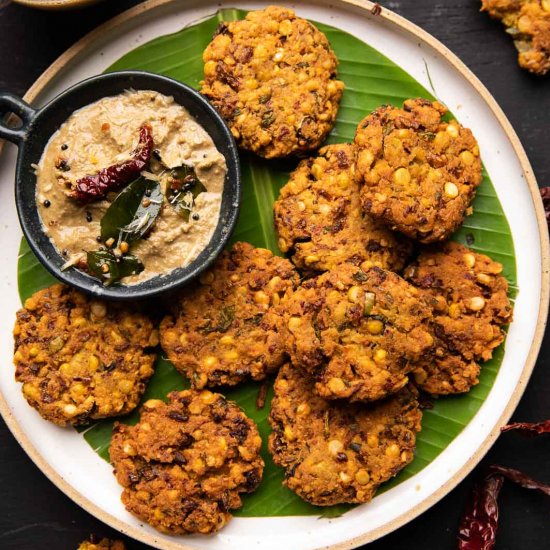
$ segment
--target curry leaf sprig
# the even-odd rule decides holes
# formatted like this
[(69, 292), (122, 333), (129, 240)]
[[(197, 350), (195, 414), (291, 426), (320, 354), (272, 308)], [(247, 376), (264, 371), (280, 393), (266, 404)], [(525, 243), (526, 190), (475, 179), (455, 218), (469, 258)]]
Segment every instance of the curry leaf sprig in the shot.
[(117, 256), (113, 251), (107, 250), (100, 250), (87, 252), (87, 266), (90, 273), (104, 281), (104, 285), (108, 286), (124, 277), (138, 274), (142, 272), (144, 268), (143, 263), (136, 257), (129, 254)]
[(170, 171), (170, 182), (167, 191), (167, 197), (168, 201), (178, 214), (187, 222), (194, 207), (196, 197), (207, 190), (197, 176), (193, 167), (187, 165), (183, 165)]
[[(131, 245), (144, 237), (153, 227), (161, 211), (164, 199), (164, 195), (159, 181), (141, 174), (139, 177), (125, 187), (112, 202), (99, 223), (101, 228), (100, 238), (104, 246), (100, 250), (87, 252), (87, 264), (89, 272), (109, 285), (125, 277), (138, 274), (144, 270), (144, 266), (140, 259), (129, 253)], [(181, 218), (187, 223), (194, 207), (196, 197), (207, 190), (198, 178), (192, 166), (183, 165), (170, 171), (166, 194), (167, 201)]]
[(122, 190), (112, 202), (102, 218), (100, 223), (101, 231), (100, 237), (105, 247), (97, 251), (87, 251), (87, 264), (89, 272), (103, 281), (105, 285), (109, 285), (125, 277), (138, 274), (143, 271), (144, 266), (140, 259), (128, 253), (131, 245), (135, 242), (144, 237), (153, 226), (160, 212), (164, 198), (159, 181), (147, 178), (141, 175)]
[(163, 196), (159, 181), (148, 179), (142, 175), (123, 189), (113, 201), (100, 221), (101, 231), (101, 240), (106, 243), (113, 238), (116, 247), (120, 247), (124, 242), (129, 245), (143, 237), (151, 228), (154, 224), (162, 206)]

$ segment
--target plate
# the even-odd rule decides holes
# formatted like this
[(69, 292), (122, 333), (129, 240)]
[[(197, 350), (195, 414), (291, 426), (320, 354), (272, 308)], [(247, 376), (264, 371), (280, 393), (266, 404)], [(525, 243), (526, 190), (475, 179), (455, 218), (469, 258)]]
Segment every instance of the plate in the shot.
[[(111, 472), (111, 467), (96, 454), (76, 431), (58, 428), (43, 421), (25, 402), (9, 368), (0, 370), (0, 410), (11, 430), (30, 456), (51, 480), (74, 500), (100, 519), (131, 536), (158, 548), (248, 549), (259, 546), (268, 549), (284, 546), (303, 549), (326, 548), (352, 548), (373, 540), (409, 521), (450, 491), (475, 465), (498, 436), (499, 427), (506, 422), (520, 398), (534, 364), (543, 334), (548, 305), (548, 239), (545, 220), (536, 184), (524, 152), (510, 125), (490, 95), (461, 62), (433, 38), (400, 17), (384, 9), (378, 16), (371, 13), (372, 3), (340, 0), (331, 2), (300, 2), (295, 8), (298, 14), (348, 32), (376, 49), (401, 67), (448, 106), (461, 122), (473, 130), (479, 141), (484, 162), (493, 182), (510, 226), (516, 250), (518, 294), (515, 305), (515, 318), (509, 330), (504, 358), (489, 394), (469, 424), (436, 459), (418, 473), (376, 497), (372, 503), (354, 508), (340, 517), (319, 519), (313, 516), (235, 518), (223, 531), (211, 537), (168, 537), (139, 522), (125, 511), (119, 499), (121, 492)], [(68, 86), (88, 76), (101, 72), (127, 52), (154, 38), (174, 32), (217, 11), (221, 6), (254, 9), (263, 7), (271, 2), (197, 1), (154, 0), (140, 5), (91, 33), (67, 52), (44, 73), (27, 94), (26, 99), (39, 106)], [(4, 180), (0, 190), (3, 230), (0, 235), (1, 287), (4, 314), (0, 320), (0, 353), (5, 366), (11, 363), (11, 330), (15, 312), (20, 306), (17, 290), (17, 253), (21, 234), (16, 217), (11, 186)], [(0, 179), (14, 181), (15, 149), (9, 144), (0, 160)]]

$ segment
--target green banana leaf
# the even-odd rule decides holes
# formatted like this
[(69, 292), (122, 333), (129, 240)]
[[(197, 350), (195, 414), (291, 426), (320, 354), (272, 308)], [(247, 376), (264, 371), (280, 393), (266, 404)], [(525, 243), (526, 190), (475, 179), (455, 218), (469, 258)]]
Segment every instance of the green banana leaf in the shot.
[[(326, 25), (316, 24), (328, 37), (340, 61), (339, 76), (345, 83), (346, 87), (336, 125), (329, 138), (330, 143), (352, 141), (358, 121), (375, 108), (384, 103), (399, 105), (409, 97), (433, 97), (428, 91), (395, 64), (371, 47), (347, 33)], [(197, 88), (202, 76), (202, 54), (219, 22), (244, 18), (246, 11), (225, 8), (213, 16), (171, 35), (160, 37), (133, 50), (114, 63), (108, 70), (139, 69), (167, 75)], [(438, 399), (430, 410), (424, 410), (424, 418), (414, 461), (380, 490), (386, 490), (413, 476), (436, 458), (463, 429), (477, 412), (490, 391), (503, 358), (503, 345), (496, 350), (492, 360), (483, 366), (479, 384), (467, 395)], [(225, 392), (230, 399), (235, 400), (258, 425), (264, 442), (262, 451), (266, 464), (264, 479), (258, 491), (244, 498), (244, 507), (235, 515), (248, 516), (318, 515), (324, 517), (335, 517), (345, 512), (349, 507), (343, 506), (320, 508), (305, 503), (282, 485), (283, 471), (274, 465), (267, 451), (268, 424), (267, 417), (272, 393), (270, 388), (264, 409), (256, 410), (256, 399), (260, 385), (250, 383)], [(279, 254), (273, 224), (272, 205), (294, 165), (291, 161), (267, 161), (242, 153), (244, 191), (240, 217), (232, 241), (244, 240)], [(513, 241), (508, 224), (488, 174), (484, 171), (484, 180), (478, 191), (473, 213), (453, 238), (501, 262), (513, 296), (516, 291), (516, 272)], [(54, 280), (40, 265), (24, 240), (21, 245), (19, 265), (19, 290), (22, 300)], [(169, 391), (189, 386), (167, 360), (161, 357), (144, 398), (164, 398)], [(108, 451), (113, 421), (97, 422), (83, 431), (83, 436), (96, 452), (108, 461)], [(122, 420), (133, 424), (138, 418), (137, 412)]]

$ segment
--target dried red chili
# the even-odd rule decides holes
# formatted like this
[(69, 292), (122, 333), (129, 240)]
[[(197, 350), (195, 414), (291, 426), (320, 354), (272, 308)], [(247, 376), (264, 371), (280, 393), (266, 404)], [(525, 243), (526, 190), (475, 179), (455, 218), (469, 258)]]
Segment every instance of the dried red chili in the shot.
[(538, 435), (548, 433), (550, 433), (550, 420), (540, 422), (536, 423), (513, 423), (505, 426), (501, 428), (501, 432), (505, 432), (513, 430), (517, 430), (521, 433), (525, 435)]
[(550, 187), (544, 187), (540, 189), (540, 193), (542, 198), (548, 226), (550, 227)]
[(498, 504), (498, 497), (505, 478), (525, 488), (538, 490), (550, 497), (550, 485), (536, 481), (518, 470), (492, 464), (485, 479), (475, 486), (470, 500), (461, 519), (458, 538), (458, 550), (492, 550), (495, 546), (499, 515)]
[(471, 498), (463, 515), (459, 529), (458, 542), (458, 546), (459, 550), (491, 550), (495, 542), (496, 532), (498, 525), (498, 504), (497, 499), (504, 480), (503, 476), (492, 476), (485, 479), (483, 483), (478, 484), (474, 487)]
[(518, 470), (498, 465), (492, 465), (490, 468), (490, 475), (500, 475), (517, 484), (524, 488), (537, 490), (550, 497), (550, 484), (546, 484), (538, 481), (530, 477)]
[(372, 8), (371, 11), (372, 15), (376, 15), (375, 16), (380, 15), (382, 8), (378, 3), (375, 3)]
[(76, 184), (69, 194), (70, 197), (82, 202), (88, 202), (102, 198), (110, 191), (119, 188), (137, 178), (149, 162), (153, 148), (152, 130), (149, 124), (145, 124), (140, 128), (138, 145), (132, 154), (132, 158), (105, 168), (101, 170), (95, 175), (89, 175), (77, 180)]

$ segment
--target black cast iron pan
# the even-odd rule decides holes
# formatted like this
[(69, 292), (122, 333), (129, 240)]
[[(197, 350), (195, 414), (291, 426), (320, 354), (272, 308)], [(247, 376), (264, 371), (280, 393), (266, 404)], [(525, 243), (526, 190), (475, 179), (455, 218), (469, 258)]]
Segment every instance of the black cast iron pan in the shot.
[[(239, 158), (236, 145), (229, 129), (219, 114), (203, 96), (188, 86), (167, 77), (139, 71), (122, 71), (92, 77), (77, 84), (63, 92), (41, 109), (35, 110), (20, 98), (8, 92), (0, 92), (0, 136), (18, 145), (15, 188), (15, 197), (19, 218), (23, 232), (32, 250), (48, 271), (61, 281), (88, 293), (110, 299), (127, 300), (151, 298), (161, 293), (172, 291), (186, 284), (196, 277), (212, 263), (226, 244), (236, 223), (241, 195), (241, 182)], [(142, 90), (153, 90), (174, 98), (176, 102), (186, 108), (190, 114), (211, 136), (217, 148), (225, 158), (228, 168), (222, 199), (220, 218), (210, 243), (190, 265), (133, 285), (116, 284), (106, 288), (99, 280), (75, 268), (60, 270), (66, 260), (55, 248), (43, 230), (36, 203), (36, 178), (32, 165), (38, 164), (48, 140), (74, 111), (105, 97), (119, 94), (129, 89)], [(7, 113), (15, 113), (22, 121), (22, 125), (15, 129), (1, 122)]]

